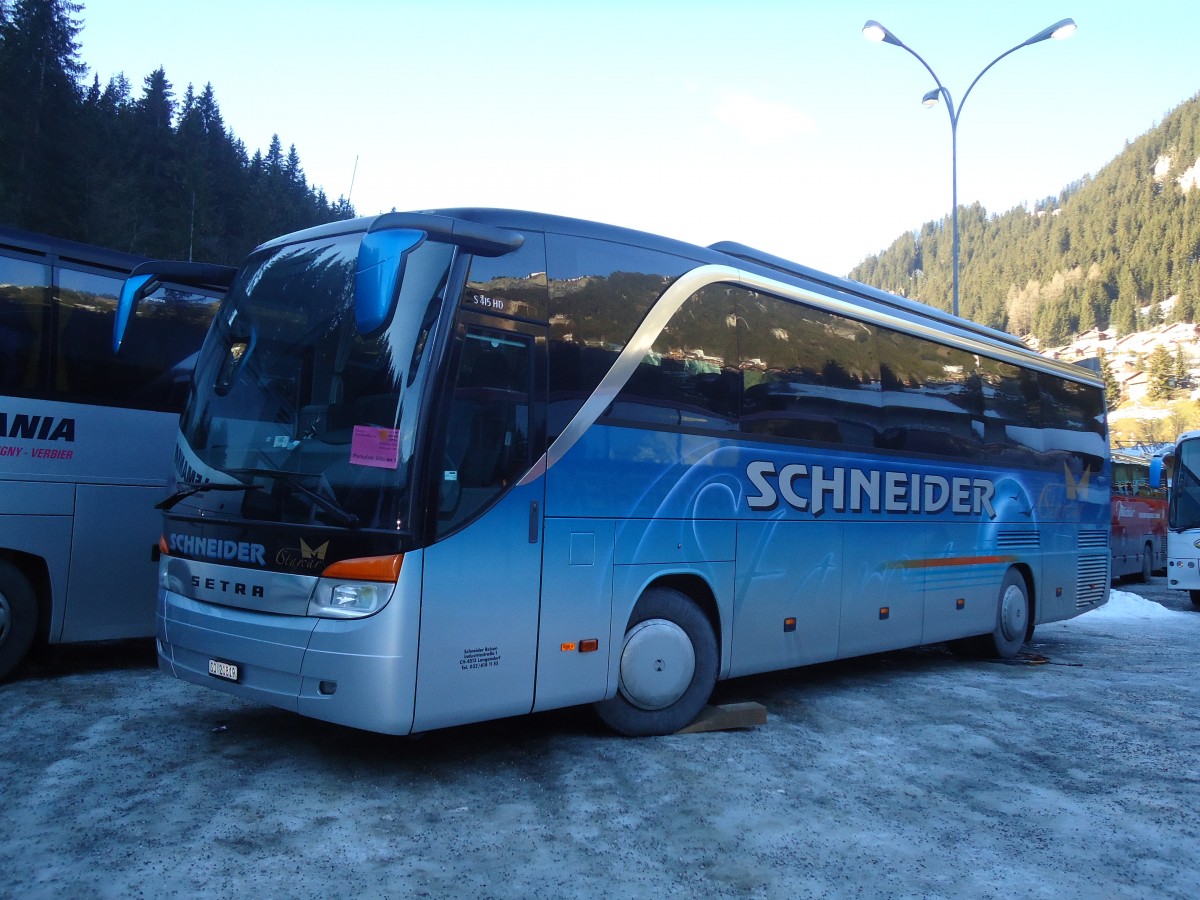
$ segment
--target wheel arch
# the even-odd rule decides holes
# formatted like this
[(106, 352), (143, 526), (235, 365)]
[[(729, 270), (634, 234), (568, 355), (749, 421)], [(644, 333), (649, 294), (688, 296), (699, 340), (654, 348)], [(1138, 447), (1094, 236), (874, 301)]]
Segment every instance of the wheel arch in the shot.
[(43, 643), (48, 642), (51, 620), (51, 598), (52, 594), (49, 567), (44, 559), (36, 555), (6, 548), (0, 548), (0, 559), (13, 565), (29, 582), (33, 589), (38, 607), (38, 622), (34, 642)]
[(722, 672), (725, 657), (723, 624), (715, 593), (710, 583), (698, 573), (684, 572), (661, 574), (644, 585), (639, 596), (657, 587), (663, 587), (675, 590), (692, 600), (709, 621), (716, 639), (718, 651), (718, 672)]

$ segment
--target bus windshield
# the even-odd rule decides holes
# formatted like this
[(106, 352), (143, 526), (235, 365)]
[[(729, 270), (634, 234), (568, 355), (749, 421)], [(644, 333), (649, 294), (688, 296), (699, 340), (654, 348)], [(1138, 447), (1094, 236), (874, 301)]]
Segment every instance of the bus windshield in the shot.
[(355, 272), (362, 232), (269, 247), (249, 258), (217, 316), (198, 360), (192, 393), (181, 420), (176, 469), (185, 489), (168, 501), (180, 514), (283, 523), (407, 531), (413, 521), (412, 464), (421, 424), (419, 399), (427, 376), (429, 336), (439, 316), (454, 247), (427, 239), (409, 253), (394, 315), (374, 333), (362, 335), (355, 322)]
[(1179, 443), (1175, 464), (1174, 475), (1170, 492), (1168, 526), (1177, 531), (1200, 527), (1200, 440), (1190, 440)]

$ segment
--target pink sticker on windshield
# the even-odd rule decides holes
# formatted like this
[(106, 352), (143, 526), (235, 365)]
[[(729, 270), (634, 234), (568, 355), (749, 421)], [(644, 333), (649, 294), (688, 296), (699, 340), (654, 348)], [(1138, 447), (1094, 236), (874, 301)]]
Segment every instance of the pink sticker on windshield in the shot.
[(352, 437), (350, 463), (359, 465), (394, 469), (398, 467), (399, 445), (399, 430), (381, 428), (373, 426), (354, 426)]

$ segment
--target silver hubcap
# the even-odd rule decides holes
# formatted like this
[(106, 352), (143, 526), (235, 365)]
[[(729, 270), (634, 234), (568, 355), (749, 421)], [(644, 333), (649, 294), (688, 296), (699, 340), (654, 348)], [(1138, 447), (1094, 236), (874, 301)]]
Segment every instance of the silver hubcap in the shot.
[(1025, 598), (1023, 593), (1017, 586), (1010, 585), (1005, 588), (1001, 603), (1000, 626), (1006, 640), (1012, 641), (1019, 637), (1024, 638), (1027, 625), (1026, 619), (1027, 613)]
[(622, 652), (620, 667), (620, 687), (623, 694), (633, 705), (646, 710), (656, 710), (668, 707), (685, 693), (695, 672), (695, 652), (687, 633), (675, 623), (664, 619), (650, 619), (637, 624), (627, 636)]

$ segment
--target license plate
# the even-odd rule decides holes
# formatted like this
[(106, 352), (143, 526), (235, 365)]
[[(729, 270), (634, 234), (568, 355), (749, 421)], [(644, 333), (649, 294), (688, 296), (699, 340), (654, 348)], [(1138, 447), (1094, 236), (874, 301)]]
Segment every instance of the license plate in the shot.
[(236, 664), (210, 659), (208, 662), (208, 671), (210, 675), (223, 679), (237, 682), (239, 675), (239, 669)]

